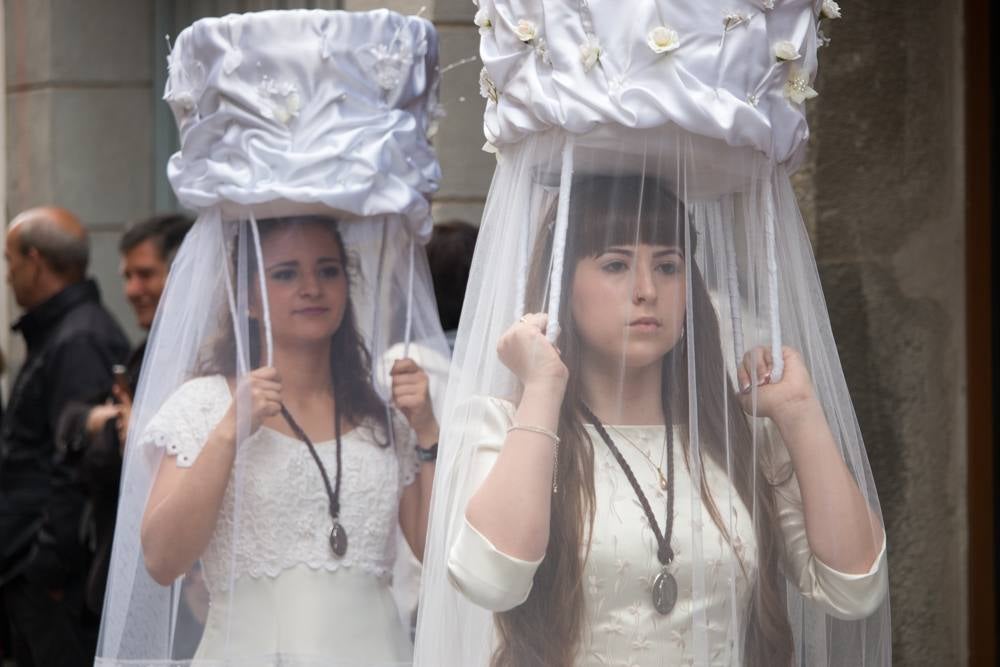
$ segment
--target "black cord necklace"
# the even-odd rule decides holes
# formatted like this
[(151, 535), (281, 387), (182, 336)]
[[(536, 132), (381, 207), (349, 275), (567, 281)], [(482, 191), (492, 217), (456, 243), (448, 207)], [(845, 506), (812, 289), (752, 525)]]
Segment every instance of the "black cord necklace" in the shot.
[(338, 409), (338, 402), (335, 396), (334, 405), (334, 412), (337, 466), (336, 471), (335, 486), (331, 487), (329, 476), (312, 442), (304, 431), (295, 420), (282, 402), (281, 407), (281, 414), (290, 428), (307, 446), (321, 474), (329, 501), (329, 512), (333, 523), (328, 542), (335, 557), (340, 558), (345, 555), (348, 547), (348, 540), (346, 532), (339, 520), (340, 507), (339, 496), (341, 483), (342, 453), (341, 430)]
[(670, 544), (672, 534), (674, 507), (674, 484), (673, 439), (669, 408), (665, 408), (665, 422), (667, 449), (667, 507), (665, 525), (665, 530), (661, 532), (654, 513), (647, 498), (629, 465), (599, 420), (587, 406), (581, 402), (580, 408), (585, 417), (594, 427), (618, 463), (633, 489), (657, 541), (657, 557), (662, 566), (660, 571), (654, 578), (652, 588), (652, 600), (654, 608), (662, 615), (669, 614), (675, 606), (678, 596), (678, 586), (675, 578), (668, 568), (675, 556)]

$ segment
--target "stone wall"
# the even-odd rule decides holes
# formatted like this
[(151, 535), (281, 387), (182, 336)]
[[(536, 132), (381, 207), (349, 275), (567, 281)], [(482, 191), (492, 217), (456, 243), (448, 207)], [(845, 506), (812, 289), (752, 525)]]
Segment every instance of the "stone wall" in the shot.
[(965, 664), (966, 657), (965, 380), (963, 109), (962, 4), (938, 0), (916, 0), (905, 3), (842, 2), (846, 18), (832, 28), (833, 43), (821, 57), (820, 94), (813, 113), (812, 172), (816, 251), (838, 347), (866, 442), (888, 529), (895, 663), (909, 667)]

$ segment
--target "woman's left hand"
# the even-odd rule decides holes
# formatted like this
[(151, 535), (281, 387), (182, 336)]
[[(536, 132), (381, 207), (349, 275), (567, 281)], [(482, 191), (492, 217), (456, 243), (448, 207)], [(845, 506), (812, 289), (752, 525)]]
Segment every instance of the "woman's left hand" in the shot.
[[(779, 423), (793, 417), (815, 401), (815, 394), (810, 376), (799, 352), (791, 347), (782, 347), (784, 370), (781, 379), (776, 381), (772, 379), (773, 359), (770, 349), (762, 345), (747, 351), (737, 371), (740, 390), (740, 401), (745, 412), (759, 416), (767, 417)], [(756, 397), (751, 390), (756, 383)]]
[(407, 357), (395, 361), (390, 372), (392, 383), (392, 395), (393, 403), (403, 414), (417, 435), (420, 445), (428, 447), (437, 442), (439, 434), (439, 428), (433, 412), (429, 388), (429, 377), (417, 363)]

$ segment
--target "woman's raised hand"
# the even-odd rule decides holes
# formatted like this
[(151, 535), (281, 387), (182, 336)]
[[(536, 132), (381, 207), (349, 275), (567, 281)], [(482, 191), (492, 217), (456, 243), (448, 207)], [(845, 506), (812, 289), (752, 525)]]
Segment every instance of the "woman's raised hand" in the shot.
[(235, 424), (237, 405), (241, 411), (250, 405), (250, 434), (255, 433), (266, 419), (280, 414), (282, 385), (280, 376), (277, 370), (271, 367), (257, 368), (241, 379), (236, 389), (236, 399), (230, 407), (227, 417), (232, 420), (233, 433), (235, 434)]
[(498, 341), (497, 350), (501, 362), (526, 386), (542, 383), (556, 383), (564, 388), (568, 377), (568, 371), (560, 356), (558, 349), (547, 339), (544, 332), (548, 322), (548, 315), (544, 313), (525, 314), (502, 335)]
[(390, 372), (392, 387), (392, 403), (401, 411), (416, 434), (421, 445), (428, 446), (438, 441), (438, 425), (434, 415), (429, 386), (429, 379), (425, 371), (412, 359), (403, 358), (395, 361)]
[[(791, 347), (782, 347), (784, 370), (781, 379), (777, 381), (772, 380), (773, 358), (770, 349), (759, 345), (747, 352), (737, 370), (742, 408), (748, 413), (770, 418), (777, 422), (795, 417), (798, 412), (816, 399), (809, 373), (799, 352)], [(750, 390), (756, 385), (756, 396)]]

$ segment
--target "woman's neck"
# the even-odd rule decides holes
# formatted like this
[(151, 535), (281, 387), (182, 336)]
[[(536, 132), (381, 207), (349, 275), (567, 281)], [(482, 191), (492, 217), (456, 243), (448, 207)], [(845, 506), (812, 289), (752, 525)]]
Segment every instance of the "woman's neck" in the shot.
[(662, 363), (654, 363), (642, 368), (622, 368), (620, 364), (598, 363), (585, 361), (581, 364), (582, 396), (591, 410), (603, 423), (615, 425), (651, 425), (663, 423), (662, 392)]
[(332, 381), (330, 361), (330, 344), (311, 346), (298, 344), (287, 348), (275, 346), (273, 365), (278, 371), (281, 377), (283, 393), (288, 397), (304, 398), (317, 395), (332, 395)]

